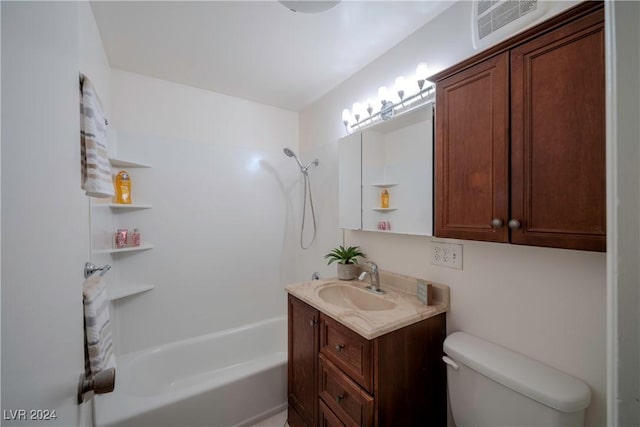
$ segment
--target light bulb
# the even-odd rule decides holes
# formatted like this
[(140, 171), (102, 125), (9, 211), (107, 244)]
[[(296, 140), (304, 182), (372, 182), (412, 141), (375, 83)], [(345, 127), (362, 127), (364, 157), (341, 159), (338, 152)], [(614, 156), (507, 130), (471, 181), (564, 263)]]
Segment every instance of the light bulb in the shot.
[(427, 64), (423, 62), (422, 62), (420, 63), (419, 63), (416, 69), (416, 74), (417, 84), (418, 84), (421, 95), (422, 97), (422, 92), (426, 79), (426, 78), (429, 74), (429, 70)]
[(355, 118), (355, 121), (358, 123), (361, 115), (361, 107), (360, 103), (357, 102), (353, 104), (352, 109), (352, 113)]
[(380, 101), (382, 104), (386, 103), (386, 102), (388, 98), (388, 90), (386, 86), (380, 86), (378, 90), (378, 97)]
[(416, 69), (416, 78), (419, 80), (426, 80), (426, 79), (429, 75), (429, 70), (428, 65), (424, 62), (420, 62), (422, 63), (419, 63)]
[(405, 92), (405, 80), (404, 76), (400, 76), (396, 78), (394, 88), (397, 93), (399, 98), (400, 98), (400, 101), (403, 101), (404, 96)]
[(351, 116), (351, 114), (349, 110), (348, 109), (344, 109), (342, 113), (342, 119), (344, 124), (345, 121), (347, 125), (348, 124), (350, 120)]
[(367, 111), (370, 117), (372, 115), (375, 110), (376, 112), (376, 101), (378, 101), (374, 98), (369, 98), (367, 101)]

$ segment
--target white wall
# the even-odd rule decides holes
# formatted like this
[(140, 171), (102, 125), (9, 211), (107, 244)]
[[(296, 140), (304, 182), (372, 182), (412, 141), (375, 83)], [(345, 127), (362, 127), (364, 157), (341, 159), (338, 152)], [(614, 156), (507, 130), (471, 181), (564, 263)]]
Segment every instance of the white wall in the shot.
[(640, 31), (637, 24), (640, 20), (640, 4), (636, 2), (611, 2), (606, 5), (608, 24), (607, 30), (609, 71), (608, 86), (611, 94), (607, 127), (609, 132), (608, 161), (608, 232), (611, 237), (608, 242), (609, 304), (609, 408), (608, 424), (623, 426), (640, 425), (640, 291), (640, 266), (637, 262), (640, 258), (640, 124), (640, 84), (638, 78), (640, 74)]
[[(464, 270), (460, 271), (429, 265), (430, 243), (434, 238), (360, 232), (345, 232), (345, 243), (360, 245), (381, 268), (428, 279), (449, 285), (451, 289), (451, 309), (448, 315), (448, 331), (463, 330), (523, 353), (586, 381), (592, 389), (592, 403), (587, 412), (586, 424), (592, 427), (606, 424), (606, 254), (466, 241), (457, 241), (463, 244)], [(471, 45), (470, 26), (471, 2), (459, 2), (302, 112), (300, 116), (300, 142), (303, 153), (322, 153), (325, 167), (319, 172), (322, 188), (317, 200), (323, 207), (320, 216), (320, 238), (314, 250), (305, 253), (301, 269), (302, 276), (321, 267), (324, 275), (336, 275), (333, 268), (324, 266), (322, 255), (341, 241), (337, 223), (337, 140), (345, 134), (340, 115), (343, 108), (374, 95), (377, 87), (384, 84), (390, 86), (397, 75), (413, 73), (418, 62), (426, 61), (438, 69), (452, 65), (475, 53)], [(556, 3), (555, 10), (570, 7), (571, 3)]]
[(156, 285), (155, 290), (116, 302), (118, 353), (125, 353), (185, 338), (213, 332), (286, 313), (284, 286), (296, 280), (296, 266), (301, 186), (299, 170), (294, 160), (283, 155), (283, 146), (298, 150), (298, 113), (118, 70), (112, 70), (112, 99), (113, 123), (118, 132), (118, 156), (132, 158), (152, 164), (152, 169), (132, 171), (134, 201), (153, 204), (153, 209), (117, 215), (122, 225), (128, 228), (140, 227), (144, 240), (155, 245), (152, 251), (120, 256), (118, 263), (118, 282), (138, 281)]
[(3, 410), (33, 409), (56, 410), (57, 419), (50, 421), (4, 421), (2, 425), (90, 425), (88, 405), (78, 406), (75, 400), (78, 376), (84, 370), (82, 296), (82, 266), (89, 253), (87, 200), (80, 188), (80, 167), (78, 85), (78, 11), (76, 3), (2, 2), (2, 199), (2, 403)]
[(111, 107), (111, 90), (110, 77), (111, 71), (101, 37), (89, 2), (82, 1), (77, 3), (78, 11), (78, 36), (79, 66), (79, 71), (89, 77), (100, 98), (104, 112), (110, 119)]

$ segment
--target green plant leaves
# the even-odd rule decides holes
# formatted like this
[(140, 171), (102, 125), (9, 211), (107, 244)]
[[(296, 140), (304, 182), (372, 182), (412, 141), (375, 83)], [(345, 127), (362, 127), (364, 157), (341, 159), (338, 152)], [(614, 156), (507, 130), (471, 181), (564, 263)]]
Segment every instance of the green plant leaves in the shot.
[(346, 248), (341, 245), (339, 247), (335, 248), (329, 253), (324, 256), (324, 258), (329, 260), (328, 263), (329, 265), (336, 261), (341, 264), (357, 264), (358, 262), (357, 258), (359, 257), (366, 258), (367, 256), (360, 250), (359, 246), (350, 246)]

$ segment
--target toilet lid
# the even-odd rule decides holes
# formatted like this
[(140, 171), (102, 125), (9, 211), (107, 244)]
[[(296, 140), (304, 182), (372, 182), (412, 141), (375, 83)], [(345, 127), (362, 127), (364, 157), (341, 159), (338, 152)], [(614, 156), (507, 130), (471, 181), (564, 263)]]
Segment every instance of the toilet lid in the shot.
[(455, 332), (447, 337), (444, 343), (444, 350), (449, 357), (462, 364), (511, 389), (550, 407), (562, 412), (574, 412), (582, 410), (589, 406), (591, 394), (588, 385), (582, 381), (563, 372), (505, 348), (481, 339), (463, 332)]

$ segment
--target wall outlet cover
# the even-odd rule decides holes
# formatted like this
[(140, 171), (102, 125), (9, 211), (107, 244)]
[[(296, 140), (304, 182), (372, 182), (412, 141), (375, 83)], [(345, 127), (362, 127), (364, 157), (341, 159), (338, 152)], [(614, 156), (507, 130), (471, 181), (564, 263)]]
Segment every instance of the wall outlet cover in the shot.
[(432, 244), (431, 264), (461, 270), (463, 269), (462, 256), (462, 250), (463, 246), (459, 244), (440, 242), (434, 241)]

